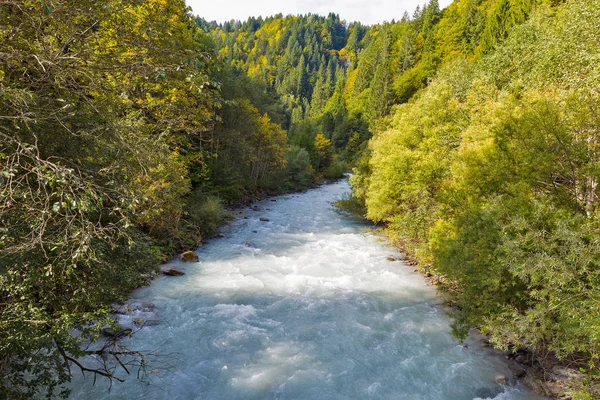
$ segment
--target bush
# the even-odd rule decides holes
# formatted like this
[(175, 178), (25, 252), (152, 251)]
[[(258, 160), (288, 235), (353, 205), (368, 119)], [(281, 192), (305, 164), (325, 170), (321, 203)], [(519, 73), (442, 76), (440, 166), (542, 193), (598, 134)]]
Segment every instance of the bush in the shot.
[(290, 190), (299, 189), (304, 189), (309, 187), (313, 180), (313, 169), (310, 160), (310, 156), (307, 150), (298, 146), (292, 146), (287, 153), (286, 156), (287, 163), (285, 171), (285, 178), (287, 182), (287, 185)]
[(349, 168), (348, 164), (344, 160), (336, 159), (327, 167), (323, 173), (323, 177), (329, 179), (338, 179), (343, 177), (346, 172), (348, 172)]
[(215, 197), (222, 199), (227, 204), (235, 202), (243, 198), (247, 195), (247, 192), (243, 185), (238, 183), (233, 183), (223, 186), (216, 186), (213, 188), (211, 190)]
[[(200, 190), (196, 190), (190, 196), (185, 207), (184, 215), (184, 219), (188, 226), (187, 227), (191, 233), (193, 238), (198, 242), (204, 237), (214, 232), (218, 226), (222, 223), (226, 215), (222, 200), (217, 196), (204, 193)], [(193, 237), (197, 235), (200, 237)]]
[(363, 199), (356, 197), (349, 193), (343, 196), (343, 197), (335, 202), (335, 206), (340, 210), (355, 216), (362, 217), (364, 218), (366, 213), (366, 207)]

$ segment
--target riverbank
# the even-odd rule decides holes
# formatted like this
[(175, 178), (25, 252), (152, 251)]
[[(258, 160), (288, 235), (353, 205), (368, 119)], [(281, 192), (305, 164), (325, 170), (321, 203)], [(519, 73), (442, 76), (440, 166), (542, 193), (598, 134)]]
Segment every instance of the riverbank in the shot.
[(336, 178), (316, 178), (308, 187), (286, 191), (285, 190), (271, 191), (264, 189), (258, 189), (250, 195), (246, 195), (236, 200), (232, 201), (222, 210), (223, 216), (216, 221), (216, 225), (207, 231), (193, 235), (187, 235), (185, 240), (181, 238), (174, 244), (172, 243), (169, 247), (161, 246), (162, 252), (161, 258), (164, 264), (184, 253), (188, 251), (192, 251), (202, 246), (204, 241), (216, 237), (218, 229), (228, 224), (234, 218), (238, 211), (255, 203), (273, 197), (297, 193), (303, 193), (308, 190), (317, 188), (323, 185), (335, 183), (344, 178), (344, 175)]
[[(487, 350), (489, 356), (503, 359), (512, 373), (510, 380), (522, 382), (536, 393), (547, 398), (564, 400), (591, 399), (595, 397), (585, 397), (580, 391), (586, 380), (585, 376), (567, 363), (559, 361), (554, 354), (548, 352), (539, 353), (527, 348), (517, 348), (509, 344), (506, 350), (497, 348), (490, 341), (490, 336), (483, 334), (476, 329), (472, 329), (469, 333), (469, 337), (483, 345)], [(453, 287), (443, 276), (436, 274), (430, 265), (420, 264), (415, 257), (410, 254), (402, 243), (393, 242), (386, 236), (391, 245), (399, 249), (401, 256), (398, 258), (414, 271), (420, 273), (426, 280), (428, 284), (436, 288), (441, 300), (440, 307), (446, 311), (450, 316), (456, 311), (456, 306), (452, 300)]]
[[(308, 188), (301, 190), (278, 192), (270, 192), (266, 190), (257, 190), (253, 196), (246, 196), (231, 204), (231, 207), (227, 209), (227, 214), (213, 230), (206, 236), (198, 236), (200, 240), (186, 244), (183, 243), (167, 255), (163, 255), (163, 264), (158, 267), (148, 284), (151, 284), (152, 280), (162, 275), (171, 276), (180, 276), (186, 274), (173, 262), (181, 262), (186, 263), (199, 261), (198, 257), (195, 252), (201, 248), (207, 241), (225, 237), (219, 231), (244, 214), (244, 210), (260, 211), (253, 206), (254, 204), (274, 198), (278, 197), (305, 193), (310, 190), (317, 189), (325, 185), (330, 185), (345, 179), (345, 176), (335, 178), (317, 178)], [(140, 304), (127, 305), (127, 301), (120, 303), (116, 303), (111, 306), (116, 315), (122, 315), (128, 312), (144, 311), (149, 306)], [(136, 327), (133, 325), (141, 326), (140, 317), (136, 318), (132, 318), (123, 329), (130, 330)], [(248, 218), (248, 216), (243, 216), (243, 218)]]

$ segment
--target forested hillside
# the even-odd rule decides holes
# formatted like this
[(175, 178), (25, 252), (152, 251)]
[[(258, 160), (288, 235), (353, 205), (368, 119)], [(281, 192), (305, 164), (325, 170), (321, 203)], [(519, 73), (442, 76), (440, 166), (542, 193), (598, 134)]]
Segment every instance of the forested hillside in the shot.
[[(144, 366), (144, 354), (128, 349), (85, 347), (99, 338), (102, 327), (115, 322), (106, 316), (111, 304), (150, 280), (160, 261), (210, 235), (226, 216), (226, 207), (268, 194), (308, 188), (316, 177), (334, 178), (353, 168), (353, 197), (342, 203), (385, 227), (391, 238), (439, 280), (456, 306), (454, 327), (458, 336), (477, 326), (499, 347), (532, 350), (540, 360), (557, 358), (585, 372), (588, 386), (576, 395), (589, 397), (591, 381), (599, 376), (600, 333), (600, 220), (598, 206), (600, 99), (600, 0), (457, 0), (442, 11), (435, 0), (383, 24), (368, 26), (340, 19), (337, 15), (276, 16), (218, 23), (192, 16), (182, 0), (34, 1), (10, 0), (0, 3), (0, 398), (31, 398), (35, 393), (65, 394), (64, 384), (76, 372), (112, 379), (116, 367)], [(89, 355), (102, 362), (90, 370), (77, 361)]]
[(457, 1), (441, 12), (437, 0), (433, 0), (417, 8), (411, 16), (407, 13), (383, 25), (365, 26), (357, 22), (346, 23), (333, 13), (325, 17), (315, 15), (297, 16), (281, 16), (250, 18), (244, 22), (235, 21), (219, 24), (198, 17), (197, 22), (213, 39), (219, 54), (227, 64), (253, 78), (262, 81), (277, 98), (287, 118), (286, 125), (292, 143), (308, 151), (314, 167), (324, 169), (331, 168), (333, 174), (355, 163), (372, 134), (383, 122), (382, 118), (389, 115), (393, 105), (407, 102), (418, 90), (424, 88), (444, 63), (457, 58), (475, 60), (505, 38), (512, 29), (528, 19), (536, 1), (528, 0), (481, 0)]

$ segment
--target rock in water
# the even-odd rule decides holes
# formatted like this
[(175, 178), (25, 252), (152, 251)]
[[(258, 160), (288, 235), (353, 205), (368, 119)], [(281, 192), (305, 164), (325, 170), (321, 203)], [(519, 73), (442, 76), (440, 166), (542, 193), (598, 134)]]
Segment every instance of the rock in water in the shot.
[(185, 262), (198, 262), (199, 260), (197, 254), (192, 251), (187, 251), (181, 254), (181, 260)]
[(503, 385), (507, 383), (506, 376), (505, 376), (501, 374), (497, 374), (496, 376), (495, 374), (494, 380), (496, 383), (501, 384)]
[(112, 313), (116, 314), (120, 314), (124, 315), (126, 314), (130, 311), (127, 305), (124, 305), (114, 304), (110, 306), (112, 307)]
[(517, 366), (513, 368), (513, 371), (514, 377), (519, 379), (524, 377), (527, 375), (527, 371), (523, 368), (519, 366)]
[(519, 354), (513, 359), (518, 362), (522, 364), (523, 364), (529, 360), (525, 354)]
[(162, 322), (159, 320), (153, 319), (145, 320), (141, 318), (137, 318), (139, 319), (134, 319), (134, 324), (138, 326), (155, 326), (160, 324)]
[(125, 337), (130, 335), (132, 333), (132, 329), (128, 328), (119, 330), (115, 330), (111, 328), (104, 328), (99, 332), (104, 336), (113, 339), (117, 340)]
[(495, 398), (498, 394), (502, 393), (504, 391), (500, 388), (491, 388), (484, 387), (477, 389), (475, 393), (476, 397), (482, 399), (491, 399)]
[(179, 276), (184, 275), (186, 274), (182, 271), (174, 269), (170, 269), (162, 271), (163, 274), (169, 276)]
[(271, 221), (269, 219), (264, 217), (260, 217), (259, 220), (263, 222), (267, 222)]
[(144, 312), (150, 312), (154, 310), (155, 309), (155, 305), (153, 303), (149, 302), (141, 302), (139, 309)]

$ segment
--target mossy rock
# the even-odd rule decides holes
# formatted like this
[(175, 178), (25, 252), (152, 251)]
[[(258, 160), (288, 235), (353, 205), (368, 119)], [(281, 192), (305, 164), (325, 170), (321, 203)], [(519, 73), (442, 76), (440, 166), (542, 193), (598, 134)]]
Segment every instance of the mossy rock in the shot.
[(181, 260), (185, 262), (198, 262), (199, 260), (199, 258), (195, 252), (191, 251), (187, 251), (181, 254)]

